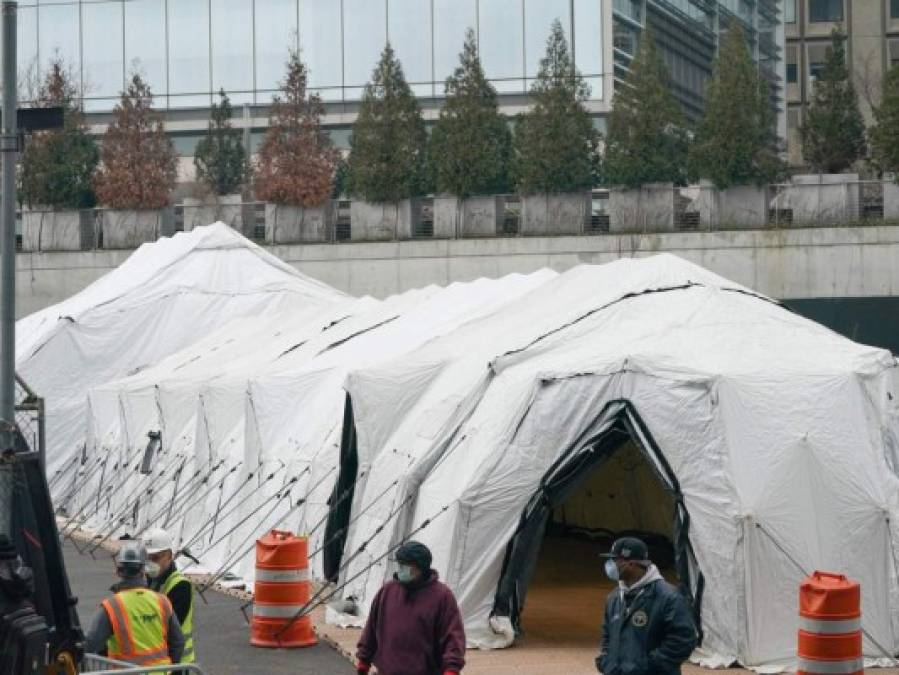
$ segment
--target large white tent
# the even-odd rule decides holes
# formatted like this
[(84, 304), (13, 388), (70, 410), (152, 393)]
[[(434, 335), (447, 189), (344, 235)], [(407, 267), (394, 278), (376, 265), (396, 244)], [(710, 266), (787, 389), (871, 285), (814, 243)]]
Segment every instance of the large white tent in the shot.
[[(338, 470), (345, 396), (342, 386), (348, 370), (397, 357), (521, 297), (557, 275), (547, 269), (536, 273), (419, 289), (378, 301), (368, 298), (343, 304), (310, 317), (298, 317), (291, 308), (250, 325), (235, 323), (135, 375), (94, 387), (90, 393), (89, 458), (73, 486), (77, 486), (76, 503), (114, 492), (103, 509), (94, 510), (91, 525), (103, 532), (124, 515), (117, 525), (131, 532), (148, 525), (147, 518), (161, 511), (181, 542), (202, 556), (203, 568), (212, 571), (225, 562), (252, 580), (252, 556), (245, 553), (253, 536), (275, 525), (310, 533), (310, 549), (320, 551), (324, 543), (324, 523)], [(132, 470), (125, 476), (107, 478), (94, 468), (126, 463), (132, 468), (149, 432), (160, 432), (162, 441), (156, 464), (169, 470), (149, 494), (151, 480)], [(198, 502), (176, 496), (180, 487), (172, 470), (183, 465), (181, 482), (199, 474), (219, 486)], [(136, 494), (145, 493), (139, 513), (132, 508)], [(312, 555), (313, 571), (321, 570), (321, 554)], [(215, 520), (215, 533), (205, 524)], [(286, 486), (291, 494), (281, 500)]]
[(288, 307), (301, 311), (328, 307), (348, 300), (344, 294), (303, 275), (221, 223), (215, 224), (142, 246), (120, 266), (69, 299), (17, 321), (17, 372), (46, 400), (47, 465), (50, 476), (61, 470), (84, 442), (86, 394), (91, 387), (145, 368), (238, 317), (253, 317), (257, 320)]
[[(888, 352), (857, 344), (794, 314), (766, 298), (670, 255), (572, 269), (497, 313), (467, 325), (405, 357), (349, 374), (346, 386), (352, 406), (358, 478), (352, 513), (360, 514), (351, 527), (340, 567), (343, 596), (355, 598), (363, 619), (374, 592), (393, 571), (386, 554), (409, 534), (431, 546), (439, 573), (458, 595), (470, 645), (489, 648), (510, 645), (549, 511), (579, 482), (600, 471), (617, 435), (637, 445), (677, 504), (672, 532), (679, 576), (691, 595), (705, 636), (699, 655), (707, 665), (732, 663), (773, 670), (794, 664), (798, 583), (812, 569), (839, 570), (862, 582), (865, 655), (883, 665), (899, 648), (899, 578), (899, 491), (897, 442), (896, 361)], [(331, 621), (354, 621), (331, 613)]]
[[(205, 570), (229, 565), (249, 580), (252, 567), (245, 543), (275, 524), (313, 533), (313, 572), (338, 581), (341, 597), (353, 599), (358, 615), (327, 614), (332, 622), (361, 623), (376, 589), (394, 572), (388, 553), (410, 535), (433, 549), (436, 568), (458, 597), (471, 647), (501, 648), (512, 644), (548, 519), (576, 487), (609, 471), (608, 459), (626, 442), (639, 453), (673, 503), (671, 532), (677, 575), (693, 602), (705, 638), (697, 656), (711, 666), (735, 661), (771, 673), (794, 663), (797, 583), (814, 568), (845, 572), (862, 582), (866, 657), (882, 666), (898, 651), (899, 561), (899, 428), (896, 361), (888, 352), (854, 343), (791, 312), (768, 298), (668, 254), (568, 270), (415, 290), (383, 301), (344, 298), (331, 303), (283, 304), (260, 318), (238, 319), (127, 377), (94, 383), (89, 394), (86, 455), (73, 503), (92, 505), (90, 524), (108, 533), (165, 523), (201, 557)], [(161, 435), (160, 451), (147, 475), (133, 471), (150, 431)]]

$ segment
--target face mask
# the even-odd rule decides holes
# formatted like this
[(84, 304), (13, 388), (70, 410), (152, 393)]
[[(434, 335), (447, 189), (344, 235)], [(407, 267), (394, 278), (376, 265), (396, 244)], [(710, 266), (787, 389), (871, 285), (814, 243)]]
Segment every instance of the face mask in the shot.
[(147, 562), (145, 568), (146, 575), (151, 578), (155, 578), (159, 576), (161, 569), (159, 564), (154, 562)]
[(397, 578), (402, 584), (407, 584), (413, 581), (414, 576), (412, 568), (408, 565), (400, 564), (398, 570), (397, 574)]
[(607, 577), (611, 580), (616, 582), (620, 580), (620, 574), (617, 566), (614, 560), (608, 559), (605, 563), (604, 567)]

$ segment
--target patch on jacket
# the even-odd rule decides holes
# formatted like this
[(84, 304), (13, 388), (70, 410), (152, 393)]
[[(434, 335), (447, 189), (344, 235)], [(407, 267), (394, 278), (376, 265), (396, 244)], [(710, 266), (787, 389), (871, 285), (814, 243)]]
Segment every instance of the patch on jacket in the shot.
[(633, 614), (631, 618), (631, 622), (634, 627), (641, 628), (647, 625), (648, 621), (648, 616), (644, 610), (638, 610)]

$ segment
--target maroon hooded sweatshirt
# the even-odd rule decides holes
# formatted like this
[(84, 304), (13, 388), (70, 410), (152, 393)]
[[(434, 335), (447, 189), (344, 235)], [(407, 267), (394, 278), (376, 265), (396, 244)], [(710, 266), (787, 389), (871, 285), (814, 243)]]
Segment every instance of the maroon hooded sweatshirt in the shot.
[(357, 657), (360, 670), (366, 670), (373, 663), (381, 675), (441, 675), (460, 672), (464, 666), (465, 636), (461, 615), (451, 590), (439, 580), (437, 572), (431, 569), (427, 576), (405, 585), (395, 580), (387, 583), (379, 590), (372, 602), (369, 616), (358, 644)]

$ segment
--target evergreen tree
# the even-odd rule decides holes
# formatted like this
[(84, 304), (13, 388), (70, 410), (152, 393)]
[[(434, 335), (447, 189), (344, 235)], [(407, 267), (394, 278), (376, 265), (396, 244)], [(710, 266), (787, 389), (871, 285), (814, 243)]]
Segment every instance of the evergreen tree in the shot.
[(268, 129), (259, 152), (255, 174), (255, 190), (257, 198), (274, 203), (306, 207), (320, 206), (330, 198), (339, 155), (327, 135), (321, 128), (321, 119), (325, 108), (318, 94), (308, 94), (308, 73), (297, 52), (292, 51), (287, 64), (287, 75), (281, 86), (281, 93), (273, 99)]
[(504, 117), (499, 113), (496, 91), (486, 78), (478, 54), (474, 31), (469, 28), (460, 58), (460, 64), (445, 82), (446, 101), (430, 137), (430, 155), (433, 159), (436, 189), (463, 198), (478, 194), (495, 194), (509, 191), (509, 169), (511, 150), (511, 133)]
[(865, 127), (858, 105), (858, 100), (845, 63), (845, 36), (836, 28), (832, 35), (832, 45), (826, 50), (825, 65), (815, 82), (812, 102), (807, 110), (805, 123), (801, 128), (803, 157), (814, 171), (824, 173), (839, 173), (849, 168), (856, 161), (864, 157), (866, 152)]
[(651, 34), (647, 31), (643, 34), (638, 52), (631, 64), (626, 81), (616, 86), (609, 118), (604, 161), (604, 177), (609, 184), (636, 187), (646, 183), (661, 182), (685, 183), (688, 146), (681, 109), (670, 91), (669, 74), (657, 51)]
[(213, 103), (211, 107), (210, 121), (207, 133), (197, 144), (194, 157), (197, 179), (216, 195), (225, 195), (235, 193), (246, 181), (249, 169), (241, 131), (233, 128), (231, 124), (232, 108), (228, 97), (222, 89), (219, 94), (220, 104)]
[(96, 143), (87, 130), (84, 116), (77, 103), (77, 93), (71, 75), (62, 62), (58, 59), (51, 62), (49, 71), (35, 94), (33, 103), (37, 107), (62, 107), (64, 115), (64, 126), (60, 129), (35, 132), (28, 137), (22, 158), (19, 176), (19, 199), (31, 207), (43, 206), (61, 209), (77, 209), (94, 207), (96, 200), (92, 185), (92, 177), (99, 161), (99, 153)]
[(870, 142), (873, 158), (880, 169), (884, 171), (894, 172), (896, 180), (899, 181), (899, 66), (894, 66), (888, 72), (884, 81), (881, 104), (874, 109), (875, 126), (870, 129)]
[(152, 91), (139, 74), (134, 74), (113, 111), (113, 120), (103, 137), (101, 152), (101, 165), (94, 177), (94, 185), (100, 204), (117, 209), (145, 209), (158, 208), (168, 205), (177, 175), (177, 158), (171, 141), (165, 133), (162, 120), (152, 109)]
[(366, 85), (359, 112), (350, 141), (350, 154), (348, 160), (348, 179), (352, 194), (371, 202), (392, 202), (419, 195), (428, 187), (428, 170), (426, 152), (427, 134), (418, 103), (405, 79), (402, 68), (391, 46), (387, 44), (373, 73), (371, 81)]
[(724, 189), (732, 185), (763, 184), (779, 180), (785, 168), (778, 155), (774, 107), (771, 100), (768, 83), (759, 75), (757, 67), (750, 56), (742, 30), (735, 25), (727, 33), (722, 41), (714, 67), (714, 75), (707, 89), (705, 114), (690, 152), (690, 171), (695, 177), (711, 179), (718, 188)]
[(583, 104), (589, 95), (589, 88), (574, 66), (561, 23), (556, 19), (552, 26), (545, 54), (541, 60), (537, 78), (529, 91), (535, 103), (530, 111), (519, 117), (515, 132), (515, 173), (520, 191), (526, 194), (541, 192), (568, 192), (593, 187), (596, 175), (598, 137), (589, 114)]

